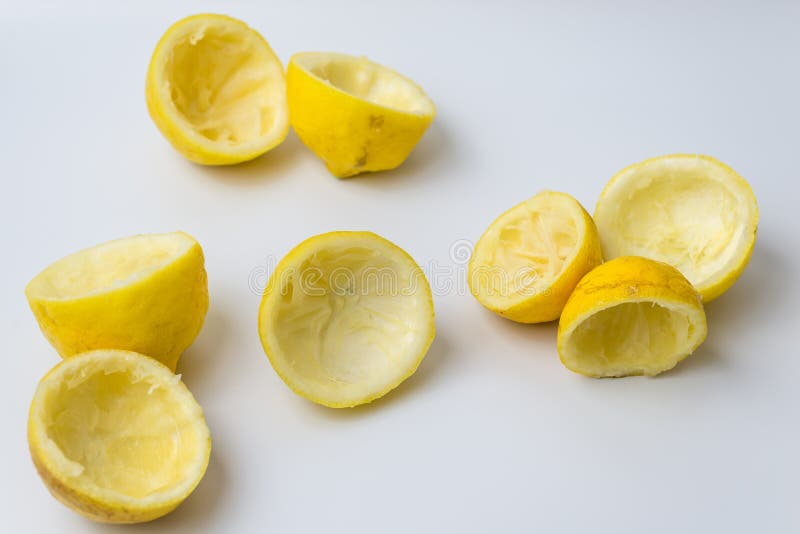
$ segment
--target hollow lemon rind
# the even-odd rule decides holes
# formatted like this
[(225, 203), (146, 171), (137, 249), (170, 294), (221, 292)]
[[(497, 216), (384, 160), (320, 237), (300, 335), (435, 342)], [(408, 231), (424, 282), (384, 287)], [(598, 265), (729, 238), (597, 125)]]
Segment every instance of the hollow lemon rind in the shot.
[[(590, 271), (578, 284), (566, 303), (559, 322), (557, 334), (557, 348), (561, 362), (568, 369), (576, 373), (595, 378), (608, 378), (645, 375), (652, 376), (673, 368), (696, 350), (707, 337), (707, 323), (701, 296), (683, 275), (671, 265), (646, 258), (629, 256), (615, 258)], [(608, 374), (590, 372), (576, 364), (570, 349), (571, 336), (581, 323), (597, 313), (624, 303), (642, 303), (643, 301), (685, 314), (694, 329), (695, 336), (672, 356), (671, 363), (654, 372), (647, 373), (640, 369), (632, 369), (627, 372)]]
[[(269, 279), (259, 307), (258, 320), (259, 337), (264, 351), (276, 373), (293, 392), (306, 399), (329, 408), (351, 408), (363, 404), (367, 404), (384, 396), (393, 390), (415, 373), (428, 351), (435, 337), (434, 307), (430, 286), (422, 270), (407, 252), (390, 241), (372, 232), (364, 231), (335, 231), (309, 237), (293, 248), (278, 264)], [(419, 287), (423, 294), (429, 310), (428, 322), (429, 332), (421, 344), (420, 352), (404, 372), (396, 376), (387, 386), (378, 389), (366, 395), (352, 398), (332, 398), (311, 388), (304, 387), (287, 372), (273, 332), (264, 326), (269, 322), (265, 320), (275, 304), (273, 299), (279, 295), (281, 273), (303, 260), (310, 252), (323, 248), (326, 241), (331, 242), (342, 238), (347, 239), (354, 237), (372, 240), (378, 245), (394, 254), (413, 267), (417, 275), (422, 282)]]
[[(750, 217), (741, 223), (744, 229), (743, 236), (746, 241), (732, 261), (706, 280), (694, 283), (695, 287), (702, 297), (704, 303), (709, 303), (727, 291), (740, 277), (750, 261), (755, 245), (759, 219), (759, 211), (755, 196), (748, 182), (729, 166), (713, 157), (705, 155), (680, 153), (650, 158), (628, 166), (616, 173), (606, 185), (602, 191), (595, 207), (594, 218), (601, 236), (608, 231), (604, 227), (605, 214), (617, 208), (605, 204), (612, 190), (621, 186), (623, 181), (648, 166), (669, 160), (696, 159), (702, 160), (720, 168), (728, 180), (724, 185), (734, 192), (739, 199), (750, 206)], [(608, 251), (604, 249), (604, 255), (608, 256)]]
[(492, 222), (476, 243), (475, 250), (484, 245), (484, 240), (492, 227), (505, 219), (508, 215), (526, 207), (528, 203), (541, 196), (556, 196), (565, 200), (572, 204), (578, 221), (578, 245), (566, 260), (560, 272), (550, 281), (549, 285), (531, 296), (518, 297), (514, 302), (501, 304), (484, 297), (475, 285), (475, 272), (478, 267), (474, 251), (468, 264), (468, 285), (472, 294), (481, 305), (500, 316), (516, 322), (528, 324), (548, 322), (558, 319), (572, 291), (584, 275), (602, 262), (602, 255), (598, 232), (591, 217), (575, 198), (565, 193), (549, 191), (543, 191), (505, 211)]
[[(119, 350), (99, 350), (84, 353), (68, 360), (64, 360), (52, 368), (40, 381), (30, 407), (27, 428), (27, 435), (29, 450), (34, 466), (48, 490), (57, 500), (80, 515), (97, 522), (129, 524), (151, 521), (171, 512), (191, 494), (203, 478), (210, 459), (211, 437), (201, 408), (181, 380), (176, 380), (171, 370), (156, 360), (142, 354)], [(50, 384), (57, 374), (64, 370), (66, 366), (80, 366), (84, 360), (99, 357), (122, 358), (136, 365), (148, 368), (149, 372), (159, 374), (164, 378), (163, 383), (177, 389), (184, 405), (188, 407), (202, 446), (202, 452), (194, 465), (193, 476), (186, 482), (171, 492), (152, 494), (142, 499), (137, 499), (91, 485), (74, 483), (68, 475), (58, 465), (59, 461), (46, 451), (52, 447), (40, 416), (40, 398), (48, 387), (58, 387), (59, 383)]]
[[(159, 130), (175, 149), (189, 160), (199, 164), (212, 166), (237, 164), (257, 158), (281, 144), (288, 135), (289, 123), (288, 107), (285, 98), (285, 76), (283, 65), (266, 40), (257, 32), (242, 21), (225, 15), (205, 13), (187, 17), (176, 22), (167, 29), (160, 39), (152, 55), (147, 71), (145, 93), (148, 112)], [(177, 37), (183, 34), (190, 26), (205, 23), (232, 25), (245, 32), (263, 46), (268, 55), (280, 68), (282, 85), (275, 93), (280, 100), (275, 108), (280, 118), (272, 130), (259, 138), (234, 146), (210, 140), (196, 132), (190, 122), (184, 119), (172, 103), (170, 96), (164, 89), (165, 85), (163, 77), (164, 65)]]
[(406, 160), (433, 120), (436, 113), (435, 106), (419, 85), (396, 71), (371, 61), (371, 65), (391, 73), (416, 88), (426, 101), (430, 111), (419, 113), (410, 112), (378, 104), (351, 94), (316, 76), (302, 65), (310, 57), (326, 57), (333, 61), (355, 61), (359, 58), (344, 54), (321, 52), (303, 52), (295, 54), (290, 58), (287, 68), (287, 96), (290, 120), (293, 128), (302, 142), (324, 162), (330, 173), (339, 178), (351, 177), (364, 172), (375, 172), (397, 168)]
[(148, 272), (126, 279), (124, 285), (116, 285), (81, 295), (61, 298), (45, 295), (37, 288), (40, 279), (52, 270), (57, 270), (60, 262), (107, 245), (123, 243), (127, 240), (150, 237), (146, 235), (128, 237), (107, 242), (71, 254), (51, 264), (30, 281), (25, 289), (26, 298), (44, 336), (63, 359), (95, 349), (121, 349), (146, 354), (160, 361), (174, 371), (182, 354), (193, 342), (202, 328), (209, 305), (207, 276), (204, 265), (204, 255), (200, 244), (191, 236), (182, 231), (171, 234), (150, 234), (154, 237), (174, 236), (186, 240), (187, 248), (182, 254)]

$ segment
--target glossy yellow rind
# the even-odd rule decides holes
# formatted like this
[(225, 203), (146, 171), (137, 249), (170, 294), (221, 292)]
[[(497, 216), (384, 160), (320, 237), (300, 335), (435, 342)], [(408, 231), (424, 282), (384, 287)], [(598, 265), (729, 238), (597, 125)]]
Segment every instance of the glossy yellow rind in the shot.
[[(296, 54), (290, 59), (287, 70), (287, 94), (291, 124), (300, 139), (322, 160), (333, 175), (342, 178), (362, 173), (392, 169), (404, 162), (436, 115), (433, 103), (415, 83), (392, 70), (368, 60), (342, 54), (309, 52)], [(383, 105), (351, 93), (316, 75), (315, 69), (321, 72), (334, 68), (349, 72), (354, 79), (382, 76), (405, 91), (403, 101), (396, 106)]]
[[(476, 244), (468, 266), (468, 284), (473, 295), (485, 307), (503, 317), (520, 323), (540, 323), (557, 320), (572, 290), (584, 275), (602, 262), (601, 248), (597, 231), (590, 216), (577, 200), (565, 193), (544, 191), (502, 213), (487, 229)], [(554, 277), (541, 280), (534, 294), (499, 299), (486, 296), (485, 288), (481, 286), (481, 269), (487, 271), (504, 266), (484, 264), (482, 257), (486, 249), (489, 253), (501, 246), (498, 242), (505, 223), (515, 218), (530, 216), (533, 210), (545, 208), (556, 203), (562, 214), (570, 219), (570, 225), (575, 234), (576, 241), (569, 245), (571, 249), (558, 273)], [(559, 228), (538, 228), (536, 232), (524, 237), (530, 240), (552, 241), (554, 233), (564, 230)], [(508, 278), (513, 280), (515, 273), (508, 273)]]
[[(259, 334), (264, 350), (276, 372), (295, 393), (318, 404), (333, 408), (346, 408), (368, 403), (387, 394), (415, 372), (435, 337), (434, 310), (431, 290), (423, 271), (405, 251), (389, 241), (371, 232), (336, 231), (314, 236), (298, 244), (280, 261), (269, 280), (259, 308)], [(306, 280), (321, 279), (331, 274), (328, 270), (318, 272), (317, 258), (328, 257), (328, 265), (341, 271), (349, 269), (356, 274), (353, 293), (358, 295), (365, 263), (363, 258), (348, 259), (341, 249), (372, 251), (385, 262), (378, 265), (379, 271), (391, 264), (400, 281), (399, 292), (377, 297), (382, 309), (374, 312), (358, 299), (333, 307), (338, 313), (349, 308), (350, 317), (364, 312), (364, 324), (346, 320), (337, 322), (334, 314), (327, 317), (321, 337), (336, 337), (343, 330), (363, 330), (373, 332), (370, 344), (400, 347), (401, 353), (390, 359), (389, 366), (353, 382), (327, 375), (320, 355), (288, 350), (287, 341), (281, 342), (281, 337), (287, 335), (305, 338), (310, 335), (303, 322), (311, 323), (315, 314), (312, 308), (299, 319), (299, 330), (296, 334), (279, 331), (289, 326), (279, 318), (302, 289), (300, 279), (308, 274), (313, 275)], [(377, 329), (383, 319), (396, 311), (411, 322), (413, 328), (399, 334)], [(357, 364), (347, 364), (349, 354), (332, 354), (345, 361), (346, 371), (357, 370)], [(318, 296), (324, 301), (337, 301), (329, 289)], [(293, 289), (287, 297), (286, 288), (288, 283)], [(332, 324), (342, 324), (338, 332)], [(308, 360), (305, 366), (297, 360)]]
[[(265, 39), (257, 32), (241, 21), (228, 16), (215, 14), (198, 14), (183, 19), (173, 24), (160, 39), (152, 55), (147, 72), (145, 94), (149, 114), (160, 131), (178, 152), (191, 161), (206, 165), (231, 165), (254, 159), (282, 143), (288, 133), (289, 123), (285, 92), (285, 77), (282, 64)], [(211, 89), (213, 95), (223, 92), (247, 61), (247, 53), (255, 56), (247, 68), (251, 70), (261, 69), (262, 78), (256, 84), (261, 91), (270, 94), (263, 96), (259, 106), (268, 105), (275, 119), (270, 128), (262, 134), (232, 143), (210, 139), (197, 130), (197, 126), (182, 113), (173, 102), (171, 76), (166, 67), (172, 59), (174, 48), (184, 40), (194, 35), (202, 35), (209, 28), (218, 29), (224, 36), (215, 53), (220, 57), (206, 58), (185, 67), (192, 69), (186, 76), (197, 77), (200, 73), (197, 69), (225, 69), (219, 79), (219, 86)], [(230, 120), (256, 121), (260, 119), (252, 115), (260, 110), (254, 106), (237, 111), (239, 115)], [(255, 90), (247, 86), (228, 98), (233, 102), (240, 102)], [(239, 83), (253, 85), (254, 74), (244, 71), (240, 76)], [(206, 111), (212, 104), (203, 101), (189, 103), (193, 109)], [(235, 50), (231, 43), (232, 34), (240, 39), (243, 49)], [(230, 113), (224, 106), (219, 106), (221, 114)]]
[[(705, 339), (707, 332), (707, 324), (701, 296), (678, 270), (667, 264), (640, 257), (619, 257), (605, 263), (591, 271), (579, 282), (563, 309), (558, 328), (558, 350), (561, 361), (566, 367), (574, 372), (594, 377), (639, 375), (644, 374), (653, 375), (670, 369), (693, 352)], [(590, 371), (580, 359), (572, 342), (573, 333), (583, 323), (596, 314), (627, 303), (643, 303), (649, 306), (660, 306), (668, 313), (680, 314), (688, 323), (688, 336), (679, 342), (672, 353), (664, 355), (662, 361), (652, 362), (646, 350), (640, 353), (641, 364), (627, 369), (610, 369), (606, 372)], [(608, 335), (613, 336), (617, 334), (612, 323), (605, 327)], [(656, 337), (660, 332), (655, 330), (649, 334)], [(651, 343), (658, 344), (660, 340), (654, 339)]]
[[(138, 523), (153, 520), (170, 512), (189, 496), (202, 479), (209, 461), (211, 446), (210, 434), (200, 407), (180, 379), (161, 363), (149, 357), (131, 351), (91, 351), (60, 362), (40, 380), (30, 407), (27, 428), (28, 445), (32, 460), (45, 485), (55, 498), (74, 511), (91, 520), (107, 523)], [(148, 380), (152, 387), (167, 388), (173, 402), (172, 407), (185, 416), (183, 435), (190, 435), (195, 438), (191, 445), (179, 442), (178, 446), (191, 451), (183, 478), (170, 487), (163, 488), (144, 497), (132, 497), (124, 494), (124, 488), (99, 487), (82, 476), (83, 469), (75, 470), (77, 459), (66, 457), (53, 438), (51, 427), (63, 415), (49, 411), (47, 397), (70, 387), (69, 373), (78, 374), (87, 369), (102, 373), (104, 368), (110, 373), (129, 372), (139, 379)], [(95, 414), (85, 413), (77, 416), (91, 419)], [(139, 404), (143, 407), (149, 400), (144, 396)], [(84, 438), (89, 441), (95, 437), (87, 433)], [(129, 469), (137, 469), (136, 465), (129, 465)], [(100, 457), (91, 461), (104, 461)]]
[[(707, 304), (729, 289), (746, 269), (755, 245), (759, 215), (756, 198), (748, 182), (727, 165), (709, 156), (690, 154), (673, 154), (649, 159), (629, 166), (617, 173), (606, 185), (597, 203), (594, 215), (606, 259), (630, 255), (644, 256), (673, 265), (689, 279)], [(642, 204), (637, 210), (636, 202)]]
[[(52, 264), (33, 279), (25, 289), (26, 297), (44, 335), (63, 358), (94, 349), (123, 349), (150, 355), (174, 370), (181, 355), (192, 343), (202, 327), (209, 303), (203, 251), (195, 239), (182, 232), (136, 236), (106, 243), (78, 252)], [(103, 287), (80, 294), (61, 296), (54, 291), (49, 280), (63, 276), (64, 266), (84, 257), (92, 259), (99, 249), (114, 246), (117, 253), (105, 260), (109, 265), (89, 262), (90, 270), (109, 278)], [(138, 254), (147, 255), (147, 242), (150, 238), (154, 241), (176, 241), (179, 249), (162, 264), (154, 265), (140, 273), (127, 273), (120, 278), (113, 277), (114, 261), (131, 260), (125, 253), (128, 243), (134, 243)], [(64, 285), (85, 283), (91, 272), (69, 273), (78, 278), (66, 280)]]

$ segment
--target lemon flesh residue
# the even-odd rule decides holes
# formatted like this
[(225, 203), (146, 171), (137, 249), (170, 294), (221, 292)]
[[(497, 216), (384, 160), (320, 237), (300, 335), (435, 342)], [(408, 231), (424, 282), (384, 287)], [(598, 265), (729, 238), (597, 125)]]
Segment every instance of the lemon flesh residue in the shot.
[(194, 428), (184, 422), (186, 417), (180, 405), (176, 405), (170, 391), (145, 378), (137, 380), (127, 369), (109, 373), (104, 369), (83, 368), (80, 375), (65, 378), (66, 382), (63, 387), (47, 396), (43, 410), (54, 415), (47, 425), (47, 435), (69, 460), (81, 466), (81, 477), (89, 484), (137, 499), (168, 489), (182, 480), (197, 451), (197, 434)]
[(579, 325), (572, 334), (575, 353), (574, 357), (584, 361), (584, 371), (589, 374), (612, 376), (630, 374), (641, 374), (652, 375), (674, 366), (674, 355), (691, 335), (692, 325), (687, 315), (680, 310), (649, 302), (627, 302), (600, 311)]
[(408, 113), (427, 115), (436, 113), (432, 102), (425, 94), (420, 87), (396, 72), (371, 61), (365, 57), (359, 57), (328, 53), (307, 53), (295, 55), (295, 61), (315, 76), (336, 88), (357, 98), (385, 107)]
[(172, 101), (177, 109), (196, 131), (211, 141), (232, 144), (244, 143), (263, 136), (273, 129), (277, 117), (271, 85), (282, 76), (275, 64), (268, 61), (262, 49), (254, 44), (247, 34), (230, 31), (226, 26), (202, 25), (173, 44), (172, 54), (165, 66), (165, 72), (171, 92)]
[[(481, 285), (480, 291), (484, 298), (504, 302), (516, 302), (529, 293), (536, 293), (547, 287), (561, 272), (570, 259), (575, 255), (579, 238), (579, 223), (573, 210), (565, 204), (570, 200), (549, 194), (545, 202), (545, 197), (537, 197), (505, 213), (497, 219), (482, 237), (487, 245), (475, 247), (474, 262), (487, 268), (485, 275), (476, 272), (476, 278)], [(520, 275), (528, 272), (528, 276)]]
[(52, 264), (31, 281), (26, 291), (29, 298), (68, 299), (86, 296), (123, 287), (138, 279), (143, 278), (187, 253), (196, 243), (192, 238), (180, 233), (141, 235), (108, 242), (66, 257)]

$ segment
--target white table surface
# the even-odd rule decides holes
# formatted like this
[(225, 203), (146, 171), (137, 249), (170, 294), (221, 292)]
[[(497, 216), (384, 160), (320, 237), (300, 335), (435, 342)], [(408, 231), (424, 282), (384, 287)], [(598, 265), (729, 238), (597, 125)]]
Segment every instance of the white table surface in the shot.
[[(92, 524), (51, 499), (29, 460), (25, 438), (26, 411), (38, 379), (60, 359), (42, 337), (23, 296), (24, 284), (48, 263), (78, 249), (126, 235), (182, 229), (196, 236), (205, 249), (212, 302), (203, 331), (179, 364), (185, 382), (204, 408), (214, 438), (211, 464), (198, 490), (174, 513), (151, 524), (125, 528), (125, 532), (422, 533), (534, 532), (561, 533), (796, 532), (800, 529), (799, 328), (798, 150), (800, 146), (800, 4), (796, 2), (538, 2), (371, 2), (139, 2), (127, 13), (107, 2), (4, 2), (0, 11), (0, 149), (2, 156), (0, 206), (2, 359), (0, 530), (7, 532), (97, 532), (124, 529)], [(464, 266), (451, 258), (452, 245), (475, 240), (499, 212), (545, 188), (568, 191), (591, 211), (602, 186), (621, 167), (654, 155), (698, 151), (719, 157), (749, 180), (758, 198), (762, 220), (751, 265), (730, 292), (707, 307), (710, 337), (693, 356), (662, 377), (594, 381), (571, 373), (558, 363), (554, 324), (523, 327), (487, 313), (464, 289)], [(238, 167), (206, 169), (183, 160), (156, 131), (144, 108), (144, 73), (154, 45), (167, 26), (183, 16), (206, 10), (239, 16), (263, 34), (285, 62), (294, 51), (328, 50), (367, 55), (416, 79), (438, 105), (438, 117), (411, 158), (397, 171), (339, 182), (294, 136), (262, 159)], [(304, 237), (334, 229), (371, 229), (398, 243), (428, 269), (445, 270), (434, 285), (438, 336), (417, 374), (382, 400), (363, 408), (334, 412), (296, 397), (274, 373), (260, 347), (256, 327), (259, 275)]]

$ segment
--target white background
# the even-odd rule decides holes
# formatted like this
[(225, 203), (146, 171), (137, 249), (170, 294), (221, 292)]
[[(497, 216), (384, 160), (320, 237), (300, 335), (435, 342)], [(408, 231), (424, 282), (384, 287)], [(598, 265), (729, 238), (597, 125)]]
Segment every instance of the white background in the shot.
[[(199, 239), (206, 253), (211, 305), (204, 328), (179, 365), (185, 381), (204, 408), (213, 436), (213, 453), (205, 480), (175, 513), (148, 525), (124, 528), (125, 532), (546, 532), (551, 533), (798, 532), (800, 467), (798, 318), (798, 160), (800, 112), (800, 2), (536, 2), (346, 2), (161, 2), (139, 2), (124, 14), (112, 2), (0, 3), (0, 214), (1, 435), (0, 530), (7, 532), (97, 532), (122, 528), (92, 524), (51, 499), (29, 461), (25, 437), (26, 412), (37, 381), (60, 359), (39, 332), (22, 294), (25, 283), (49, 263), (75, 250), (131, 234), (183, 229)], [(498, 213), (545, 188), (567, 191), (592, 210), (601, 188), (617, 170), (640, 159), (675, 152), (700, 152), (718, 157), (750, 180), (762, 211), (758, 240), (749, 269), (730, 291), (708, 307), (709, 338), (695, 354), (663, 377), (592, 381), (563, 369), (555, 353), (555, 325), (523, 326), (497, 318), (457, 288), (435, 288), (438, 337), (417, 374), (382, 400), (358, 409), (334, 412), (294, 396), (273, 371), (259, 344), (255, 319), (260, 296), (249, 287), (255, 273), (310, 235), (337, 229), (371, 229), (398, 243), (427, 268), (435, 263), (463, 274), (449, 257), (453, 242), (476, 239)], [(229, 168), (204, 168), (185, 161), (163, 140), (146, 113), (143, 76), (155, 42), (172, 21), (201, 10), (223, 12), (242, 18), (266, 37), (284, 62), (296, 51), (328, 50), (367, 55), (419, 81), (438, 106), (438, 117), (410, 159), (397, 171), (342, 181), (334, 179), (292, 133), (281, 147), (251, 163)]]

